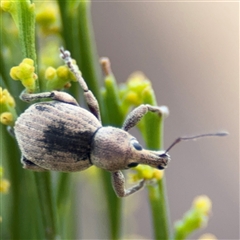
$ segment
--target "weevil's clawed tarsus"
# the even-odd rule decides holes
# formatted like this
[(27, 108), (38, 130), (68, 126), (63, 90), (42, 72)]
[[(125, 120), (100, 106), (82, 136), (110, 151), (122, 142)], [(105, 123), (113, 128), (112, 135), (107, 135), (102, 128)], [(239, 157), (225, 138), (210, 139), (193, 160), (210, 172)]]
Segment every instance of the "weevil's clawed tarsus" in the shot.
[(166, 117), (169, 115), (169, 111), (167, 107), (165, 106), (153, 106), (146, 104), (147, 105), (142, 104), (133, 110), (127, 117), (122, 127), (123, 130), (127, 131), (131, 128), (135, 126), (142, 118), (147, 112), (153, 112), (158, 114), (164, 117)]
[(85, 81), (82, 77), (77, 65), (74, 65), (69, 51), (64, 50), (64, 49), (62, 46), (60, 49), (61, 55), (60, 53), (61, 58), (65, 61), (66, 64), (75, 76), (77, 80), (82, 88), (84, 92), (84, 96), (87, 104), (92, 114), (96, 116), (99, 121), (101, 122), (101, 118), (100, 113), (99, 106), (98, 102), (92, 92), (89, 90), (87, 85)]
[(127, 189), (126, 190), (124, 186), (125, 180), (124, 176), (121, 171), (116, 171), (111, 173), (112, 181), (112, 183), (114, 190), (118, 197), (125, 197), (130, 195), (134, 193), (142, 188), (143, 188), (145, 181), (144, 179), (139, 182), (140, 183), (136, 185), (131, 188)]
[(43, 99), (50, 98), (50, 99), (66, 103), (74, 105), (79, 106), (79, 105), (75, 99), (69, 94), (64, 92), (53, 91), (51, 92), (47, 92), (32, 94), (27, 93), (23, 92), (20, 96), (20, 98), (24, 101), (28, 102)]
[(7, 130), (10, 135), (14, 138), (15, 138), (15, 135), (14, 130), (12, 126), (7, 126)]
[(47, 171), (46, 169), (42, 168), (28, 160), (23, 156), (21, 158), (21, 163), (23, 164), (23, 168), (34, 171), (43, 172), (43, 171)]

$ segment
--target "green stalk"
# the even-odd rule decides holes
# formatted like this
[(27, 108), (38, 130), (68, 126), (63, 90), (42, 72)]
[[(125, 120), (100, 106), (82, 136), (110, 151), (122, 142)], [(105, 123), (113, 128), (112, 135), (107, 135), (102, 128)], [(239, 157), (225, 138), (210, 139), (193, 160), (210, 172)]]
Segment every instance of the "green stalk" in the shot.
[(78, 16), (79, 32), (79, 36), (80, 52), (81, 60), (80, 64), (80, 68), (82, 72), (83, 76), (86, 80), (89, 88), (93, 93), (101, 105), (99, 85), (101, 78), (101, 72), (99, 62), (99, 58), (97, 53), (94, 35), (92, 26), (90, 9), (91, 5), (90, 6), (91, 2), (87, 0), (81, 0), (79, 4)]
[[(162, 239), (166, 240), (170, 238), (169, 213), (167, 202), (167, 195), (166, 191), (165, 178), (158, 181), (157, 186), (149, 185), (148, 190), (149, 201), (152, 214), (152, 219), (154, 235), (155, 239)], [(160, 117), (153, 113), (148, 113), (144, 118), (144, 130), (143, 136), (144, 136), (147, 148), (155, 150), (163, 149), (163, 138), (164, 120), (162, 115)], [(157, 105), (154, 94), (152, 90), (148, 91), (145, 91), (144, 96), (144, 104)]]
[[(21, 214), (20, 195), (19, 181), (21, 174), (19, 170), (19, 165), (13, 166), (12, 165), (10, 160), (19, 160), (19, 153), (16, 147), (14, 140), (7, 132), (5, 126), (1, 124), (0, 129), (1, 137), (5, 141), (2, 141), (1, 146), (1, 155), (0, 153), (1, 160), (1, 164), (4, 168), (6, 172), (5, 176), (8, 176), (11, 186), (11, 192), (5, 197), (8, 199), (7, 203), (1, 206), (6, 208), (9, 210), (4, 214), (3, 212), (2, 218), (7, 220), (2, 222), (3, 226), (7, 226), (4, 228), (10, 230), (6, 233), (2, 227), (2, 234), (7, 234), (12, 239), (18, 239), (21, 235), (21, 229), (20, 218)], [(11, 233), (11, 229), (15, 229)]]
[[(118, 93), (118, 87), (114, 76), (111, 71), (110, 66), (106, 73), (105, 80), (105, 88), (103, 94), (104, 110), (103, 108), (104, 114), (102, 117), (103, 123), (109, 125), (117, 127), (121, 127), (123, 122), (124, 118), (123, 114), (120, 108), (120, 101)], [(108, 207), (108, 211), (110, 227), (111, 230), (110, 235), (111, 239), (120, 239), (121, 228), (122, 210), (122, 199), (118, 198), (113, 190), (111, 182), (111, 175), (102, 169), (101, 173), (102, 173), (105, 189), (105, 194), (107, 199)]]
[[(33, 59), (36, 67), (35, 31), (35, 18), (34, 5), (27, 0), (22, 1), (12, 2), (14, 11), (10, 12), (12, 15), (18, 28), (19, 33), (19, 37), (22, 53), (24, 58), (29, 58)], [(16, 231), (16, 235), (14, 232), (14, 239), (16, 239), (34, 237), (34, 235), (29, 234), (29, 226), (32, 225), (32, 229), (36, 228), (36, 232), (40, 232), (42, 225), (40, 225), (37, 220), (34, 221), (36, 225), (33, 225), (30, 216), (32, 213), (30, 210), (29, 216), (24, 210), (29, 199), (36, 200), (36, 192), (32, 190), (33, 185), (30, 176), (31, 174), (22, 169), (17, 166), (18, 171), (13, 166), (9, 166), (9, 170), (11, 170), (13, 175), (15, 169), (19, 174), (11, 178), (13, 182), (14, 186), (14, 194), (18, 196), (13, 201), (20, 205), (21, 210), (21, 214), (17, 212), (17, 216), (26, 215), (26, 221), (29, 221), (27, 225), (25, 222), (20, 221), (16, 221), (16, 213), (11, 216), (12, 220), (16, 222), (19, 227), (28, 225), (28, 231), (20, 231), (25, 233), (22, 235)], [(39, 204), (41, 207), (41, 213), (38, 209), (37, 201), (32, 201), (36, 203), (34, 211), (35, 211), (35, 218), (38, 219), (38, 212), (42, 217), (45, 231), (45, 235), (46, 239), (54, 239), (56, 234), (54, 217), (54, 210), (52, 202), (51, 190), (50, 173), (34, 173), (36, 185), (34, 186), (37, 190), (39, 199), (40, 199)], [(28, 194), (21, 195), (19, 191), (24, 185), (20, 183), (25, 181), (23, 179), (24, 175), (28, 181)], [(36, 80), (36, 87), (35, 91), (38, 92), (39, 90), (39, 84)], [(20, 156), (13, 158), (15, 160), (19, 162)], [(12, 147), (8, 146), (6, 147), (9, 152)], [(9, 157), (9, 161), (12, 161), (12, 153)], [(14, 226), (11, 227), (12, 231), (15, 232)], [(18, 177), (15, 183), (15, 177)], [(16, 142), (14, 144), (16, 147)], [(7, 137), (4, 139), (7, 140)], [(38, 224), (38, 227), (35, 226)]]
[[(29, 0), (24, 0), (26, 1), (21, 1), (14, 3), (16, 4), (17, 14), (17, 25), (19, 32), (19, 38), (22, 52), (23, 58), (30, 58), (34, 61), (36, 72), (37, 70), (37, 61), (35, 45), (35, 11), (34, 13), (35, 8), (34, 4), (31, 4)], [(35, 92), (39, 92), (39, 82), (40, 81), (36, 80), (36, 87)]]
[(105, 110), (104, 114), (103, 119), (105, 125), (109, 125), (117, 127), (121, 127), (124, 120), (124, 117), (122, 112), (120, 108), (120, 101), (118, 93), (118, 86), (117, 86), (115, 78), (113, 74), (109, 74), (109, 75), (105, 77), (105, 90), (102, 95), (103, 95), (104, 109)]
[(61, 235), (62, 239), (69, 238), (75, 238), (75, 230), (76, 226), (74, 224), (74, 219), (72, 215), (74, 210), (73, 210), (72, 206), (77, 206), (72, 203), (74, 198), (71, 193), (70, 189), (72, 189), (73, 181), (72, 183), (73, 178), (71, 173), (58, 173), (57, 184), (56, 199), (56, 203), (58, 215), (59, 225), (59, 232)]
[(50, 172), (43, 172), (39, 173), (37, 171), (34, 175), (36, 183), (39, 199), (40, 207), (42, 212), (44, 229), (46, 239), (51, 240), (56, 239), (56, 230), (54, 214), (53, 207), (52, 191), (51, 186), (51, 177)]
[[(89, 88), (93, 93), (101, 105), (100, 93), (99, 88), (99, 83), (101, 78), (101, 74), (96, 47), (92, 26), (90, 10), (90, 1), (81, 0), (71, 1), (64, 1), (58, 0), (61, 15), (62, 23), (62, 33), (64, 40), (66, 49), (70, 51), (73, 57), (76, 61)], [(79, 100), (79, 89), (78, 87), (74, 89), (73, 88), (75, 97)]]
[[(35, 18), (34, 5), (29, 3), (31, 2), (26, 0), (27, 1), (21, 1), (17, 3), (17, 7), (19, 28), (19, 34), (21, 46), (23, 54), (23, 57), (27, 57), (33, 59), (36, 67), (36, 63), (37, 63), (36, 59), (35, 38)], [(50, 173), (34, 173), (35, 180), (39, 199), (40, 199), (40, 204), (45, 234), (46, 239), (55, 239), (56, 233), (54, 214), (54, 211), (52, 199), (52, 193), (50, 177)], [(38, 80), (36, 80), (36, 87), (35, 91), (37, 92), (40, 90)]]
[(24, 0), (26, 1), (19, 1), (17, 4), (18, 21), (19, 37), (21, 46), (22, 54), (24, 57), (28, 57), (34, 60), (34, 61), (36, 65), (36, 61), (35, 40), (35, 15), (34, 11), (35, 9), (34, 5), (30, 4), (30, 1)]

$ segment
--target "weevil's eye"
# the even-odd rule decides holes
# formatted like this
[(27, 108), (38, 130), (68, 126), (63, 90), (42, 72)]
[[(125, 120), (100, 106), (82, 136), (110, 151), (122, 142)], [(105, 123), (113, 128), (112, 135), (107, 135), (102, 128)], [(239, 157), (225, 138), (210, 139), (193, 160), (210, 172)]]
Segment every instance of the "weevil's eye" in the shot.
[(160, 164), (157, 168), (160, 170), (166, 169), (162, 166)]
[(143, 149), (141, 145), (140, 145), (135, 139), (131, 141), (133, 147), (137, 150), (142, 150)]
[(135, 162), (128, 164), (129, 169), (130, 168), (138, 166), (138, 163), (133, 163)]

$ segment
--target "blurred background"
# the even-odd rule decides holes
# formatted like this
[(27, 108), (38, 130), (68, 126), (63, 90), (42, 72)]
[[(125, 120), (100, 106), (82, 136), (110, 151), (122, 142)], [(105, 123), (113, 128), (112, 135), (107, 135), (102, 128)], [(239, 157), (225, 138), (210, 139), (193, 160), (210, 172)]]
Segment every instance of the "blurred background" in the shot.
[[(165, 122), (165, 148), (169, 146), (177, 137), (226, 130), (231, 134), (227, 137), (221, 138), (209, 138), (181, 143), (171, 150), (170, 154), (172, 159), (166, 172), (167, 188), (172, 223), (180, 218), (190, 207), (193, 199), (198, 195), (205, 194), (209, 196), (213, 203), (212, 217), (206, 229), (197, 232), (191, 239), (195, 239), (203, 233), (208, 232), (215, 234), (218, 239), (239, 239), (239, 4), (223, 2), (154, 2), (92, 2), (93, 23), (99, 56), (106, 56), (110, 58), (113, 72), (119, 83), (124, 82), (133, 71), (140, 70), (151, 80), (159, 105), (167, 105), (170, 110), (170, 115)], [(124, 200), (124, 231), (129, 238), (139, 238), (151, 239), (152, 235), (151, 222), (146, 192), (144, 190)], [(89, 201), (89, 196), (95, 197), (96, 191), (91, 183), (86, 182), (83, 172), (82, 179), (84, 193), (81, 208), (86, 210), (85, 219), (81, 227), (82, 237), (96, 238), (90, 226), (94, 224), (95, 218), (91, 214), (95, 214), (94, 202)]]

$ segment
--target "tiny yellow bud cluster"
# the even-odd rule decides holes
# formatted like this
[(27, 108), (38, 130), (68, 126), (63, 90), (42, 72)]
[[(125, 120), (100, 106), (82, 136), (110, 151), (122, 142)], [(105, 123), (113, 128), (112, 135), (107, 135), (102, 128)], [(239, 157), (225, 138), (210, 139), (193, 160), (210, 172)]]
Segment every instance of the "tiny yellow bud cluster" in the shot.
[(12, 2), (14, 1), (1, 1), (1, 9), (6, 12), (13, 13), (16, 11), (16, 7), (14, 3)]
[(125, 92), (122, 94), (125, 101), (129, 103), (128, 104), (132, 105), (137, 106), (143, 103), (143, 97), (144, 91), (149, 91), (150, 88), (151, 90), (151, 83), (142, 72), (135, 72), (128, 78), (126, 86), (127, 87), (127, 91), (123, 91)]
[(7, 193), (9, 189), (10, 185), (10, 182), (7, 180), (3, 178), (3, 169), (4, 168), (0, 167), (0, 193)]
[(68, 88), (71, 86), (70, 81), (76, 81), (76, 79), (72, 72), (71, 72), (67, 66), (61, 66), (56, 69), (52, 67), (48, 67), (45, 72), (45, 78), (47, 81), (45, 82), (47, 91), (56, 90), (60, 90), (64, 88)]
[(201, 212), (206, 215), (210, 215), (209, 214), (211, 211), (212, 207), (212, 203), (210, 199), (205, 195), (201, 195), (201, 196), (196, 197), (193, 202), (193, 208)]
[(56, 5), (52, 2), (47, 2), (49, 3), (39, 4), (38, 3), (38, 7), (36, 17), (36, 21), (39, 26), (40, 26), (43, 33), (43, 34), (47, 35), (52, 34), (59, 33), (59, 29), (58, 25), (55, 24), (58, 23), (58, 18), (59, 14), (58, 13), (58, 9)]
[(15, 108), (15, 102), (13, 98), (10, 94), (7, 89), (5, 89), (3, 90), (0, 86), (0, 122), (5, 125), (12, 126), (13, 126), (15, 121), (17, 118), (17, 116)]
[(204, 234), (201, 236), (200, 236), (199, 240), (217, 240), (216, 236), (212, 235), (214, 234), (207, 233), (205, 234)]
[(3, 90), (1, 86), (0, 88), (0, 102), (1, 106), (3, 105), (7, 105), (14, 108), (15, 106), (15, 102), (13, 98), (10, 94), (7, 89), (5, 89)]
[(139, 165), (131, 170), (133, 170), (135, 172), (130, 174), (130, 178), (132, 182), (135, 182), (143, 179), (148, 180), (154, 180), (158, 181), (161, 180), (164, 174), (164, 171), (156, 169), (146, 165)]
[(26, 58), (19, 64), (19, 66), (12, 67), (10, 71), (10, 76), (15, 80), (20, 80), (25, 88), (26, 88), (27, 92), (31, 93), (35, 91), (36, 86), (36, 82), (37, 76), (34, 72), (35, 71), (34, 62), (32, 59)]
[(195, 198), (193, 202), (192, 207), (190, 210), (186, 212), (183, 218), (175, 223), (175, 231), (176, 239), (181, 238), (179, 239), (183, 239), (185, 238), (191, 233), (195, 230), (199, 228), (205, 227), (208, 221), (209, 215), (211, 211), (212, 205), (211, 201), (206, 195), (202, 195)]
[(2, 1), (1, 4), (1, 9), (7, 12), (11, 12), (13, 7), (12, 1)]

